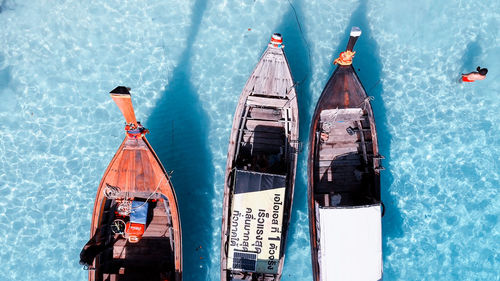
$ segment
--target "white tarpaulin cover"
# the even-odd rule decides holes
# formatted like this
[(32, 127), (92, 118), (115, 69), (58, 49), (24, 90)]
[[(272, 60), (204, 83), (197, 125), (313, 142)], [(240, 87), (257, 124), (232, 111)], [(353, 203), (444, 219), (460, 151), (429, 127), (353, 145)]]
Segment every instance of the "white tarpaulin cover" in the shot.
[(318, 227), (319, 237), (319, 249), (320, 281), (346, 280), (361, 280), (365, 281), (378, 280), (382, 279), (381, 218), (381, 210), (380, 205), (375, 205), (371, 206), (363, 206), (355, 208), (319, 208), (319, 223)]
[(285, 192), (285, 176), (243, 171), (236, 171), (236, 177), (231, 209), (227, 268), (229, 269), (263, 273), (270, 273), (275, 274), (278, 270), (281, 246), (283, 213)]

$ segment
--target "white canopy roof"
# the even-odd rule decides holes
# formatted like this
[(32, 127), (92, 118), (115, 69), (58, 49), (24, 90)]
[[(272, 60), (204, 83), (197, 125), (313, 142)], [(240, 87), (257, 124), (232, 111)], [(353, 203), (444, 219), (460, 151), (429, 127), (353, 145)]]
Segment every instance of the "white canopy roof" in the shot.
[(371, 206), (364, 206), (353, 208), (319, 208), (319, 220), (317, 225), (319, 236), (319, 254), (320, 276), (320, 281), (345, 280), (380, 280), (382, 276), (381, 221), (381, 210), (380, 205), (375, 205)]

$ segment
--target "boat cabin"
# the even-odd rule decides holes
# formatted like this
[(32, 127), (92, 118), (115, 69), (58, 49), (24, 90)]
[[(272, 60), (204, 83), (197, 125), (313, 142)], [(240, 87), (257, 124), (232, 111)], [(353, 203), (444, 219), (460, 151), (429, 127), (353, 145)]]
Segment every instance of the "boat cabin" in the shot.
[(322, 281), (345, 280), (380, 280), (382, 277), (382, 266), (381, 211), (380, 204), (352, 207), (317, 207), (316, 212), (317, 225), (316, 223), (318, 250), (318, 257), (317, 261), (319, 266), (318, 279)]

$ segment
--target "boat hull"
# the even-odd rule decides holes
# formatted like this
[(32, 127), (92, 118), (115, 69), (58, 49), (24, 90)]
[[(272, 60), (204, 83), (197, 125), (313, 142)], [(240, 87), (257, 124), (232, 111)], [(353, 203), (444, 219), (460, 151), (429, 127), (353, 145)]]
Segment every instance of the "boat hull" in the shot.
[[(257, 275), (260, 280), (280, 280), (284, 262), (284, 252), (292, 205), (296, 170), (298, 147), (298, 110), (293, 80), (283, 50), (279, 48), (268, 47), (246, 84), (239, 100), (233, 122), (228, 151), (224, 191), (221, 248), (221, 280), (232, 280), (236, 278), (249, 281), (252, 275)], [(235, 211), (259, 209), (263, 212), (248, 213), (255, 216), (255, 232), (265, 236), (273, 226), (270, 218), (269, 224), (258, 216), (265, 217), (265, 213), (272, 208), (272, 201), (266, 201), (270, 196), (282, 204), (274, 214), (270, 210), (270, 215), (276, 215), (281, 234), (273, 249), (264, 243), (256, 252), (272, 253), (265, 258), (256, 253), (254, 268), (243, 269), (236, 266), (236, 255), (252, 252), (251, 247), (241, 253), (241, 245), (235, 241), (240, 234), (235, 222)], [(271, 186), (265, 187), (258, 184), (262, 189), (251, 192), (247, 190), (248, 185), (241, 184), (243, 178), (249, 181), (265, 179), (275, 183)], [(283, 83), (277, 87), (274, 81), (275, 72), (268, 69), (280, 68)], [(260, 80), (262, 71), (268, 70), (268, 82)], [(246, 221), (248, 228), (254, 229), (253, 222)], [(265, 268), (261, 265), (267, 262), (273, 265)], [(262, 220), (260, 231), (258, 219)], [(272, 164), (270, 159), (279, 159)], [(252, 241), (253, 237), (245, 237)]]
[[(162, 280), (166, 279), (178, 281), (182, 280), (182, 248), (180, 219), (176, 195), (169, 177), (155, 152), (144, 135), (147, 131), (135, 119), (128, 89), (121, 87), (117, 87), (121, 92), (111, 93), (128, 122), (126, 136), (107, 168), (99, 185), (97, 192), (93, 210), (90, 235), (91, 239), (82, 251), (81, 256), (89, 255), (94, 256), (89, 272), (89, 280), (93, 281), (113, 279)], [(122, 220), (126, 229), (118, 231), (112, 228)], [(124, 211), (120, 208), (131, 202), (132, 208)], [(99, 248), (99, 252), (92, 254), (87, 248)], [(137, 214), (139, 207), (145, 210), (142, 215)], [(133, 130), (138, 127), (142, 130)]]
[[(380, 195), (380, 162), (375, 121), (369, 98), (352, 65), (348, 64), (338, 66), (327, 83), (317, 103), (311, 124), (309, 139), (308, 174), (308, 201), (312, 265), (314, 281), (327, 280), (320, 275), (328, 271), (321, 267), (320, 253), (325, 254), (327, 241), (321, 242), (321, 229), (326, 230), (328, 225), (321, 226), (321, 222), (327, 223), (322, 219), (329, 215), (333, 220), (336, 216), (330, 216), (329, 210), (337, 210), (339, 213), (344, 210), (374, 206), (379, 206), (381, 202)], [(347, 51), (352, 51), (357, 38), (351, 38), (348, 44)], [(380, 248), (380, 265), (381, 263), (381, 245), (375, 245), (376, 254)], [(321, 213), (325, 214), (323, 218), (319, 217)], [(376, 234), (378, 228), (373, 228)], [(331, 280), (343, 280), (341, 279), (327, 279)]]

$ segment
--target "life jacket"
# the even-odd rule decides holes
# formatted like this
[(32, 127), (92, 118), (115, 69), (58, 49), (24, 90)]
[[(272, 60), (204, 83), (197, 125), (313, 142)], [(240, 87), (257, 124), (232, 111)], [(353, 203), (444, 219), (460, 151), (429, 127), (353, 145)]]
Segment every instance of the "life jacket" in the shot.
[(467, 77), (469, 76), (463, 75), (462, 76), (462, 81), (465, 82), (473, 82), (476, 80), (471, 80)]

